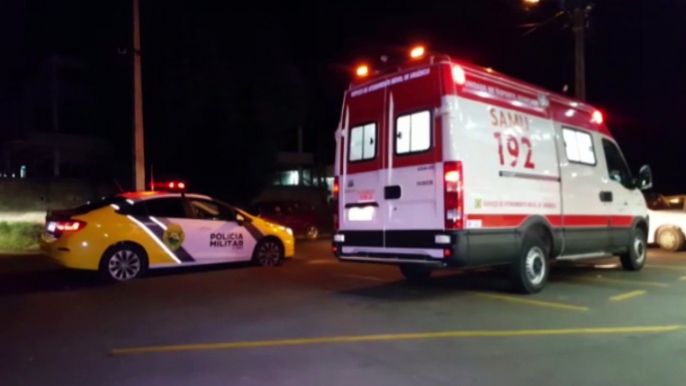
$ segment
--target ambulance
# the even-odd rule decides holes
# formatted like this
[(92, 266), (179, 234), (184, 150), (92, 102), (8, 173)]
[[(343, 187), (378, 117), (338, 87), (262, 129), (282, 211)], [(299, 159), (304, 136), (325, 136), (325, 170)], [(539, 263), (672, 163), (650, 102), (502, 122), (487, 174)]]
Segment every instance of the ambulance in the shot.
[(651, 168), (644, 166), (633, 176), (621, 151), (604, 122), (603, 114), (592, 106), (448, 56), (424, 54), (423, 50), (414, 49), (407, 63), (389, 72), (374, 72), (367, 66), (358, 67), (358, 77), (345, 93), (336, 140), (334, 195), (337, 204), (332, 251), (340, 261), (397, 265), (408, 281), (424, 281), (436, 270), (506, 265), (513, 289), (523, 293), (539, 292), (546, 284), (552, 261), (592, 259), (618, 256), (625, 271), (640, 271), (646, 262), (646, 238), (648, 230), (648, 212), (642, 191), (652, 186)]

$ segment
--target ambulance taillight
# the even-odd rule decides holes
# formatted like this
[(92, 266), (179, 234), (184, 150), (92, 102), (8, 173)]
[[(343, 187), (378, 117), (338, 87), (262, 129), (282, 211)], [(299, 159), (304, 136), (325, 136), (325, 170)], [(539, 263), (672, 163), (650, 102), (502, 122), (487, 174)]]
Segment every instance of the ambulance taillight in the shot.
[(333, 213), (334, 230), (339, 230), (339, 190), (340, 192), (339, 178), (338, 176), (334, 177), (334, 181), (332, 189), (333, 199), (333, 203), (334, 215)]
[(357, 76), (360, 77), (367, 77), (365, 76), (369, 75), (369, 67), (366, 65), (361, 65), (357, 67), (356, 72)]
[(463, 229), (463, 204), (464, 200), (463, 193), (463, 176), (462, 163), (458, 161), (444, 162), (444, 215), (445, 229)]

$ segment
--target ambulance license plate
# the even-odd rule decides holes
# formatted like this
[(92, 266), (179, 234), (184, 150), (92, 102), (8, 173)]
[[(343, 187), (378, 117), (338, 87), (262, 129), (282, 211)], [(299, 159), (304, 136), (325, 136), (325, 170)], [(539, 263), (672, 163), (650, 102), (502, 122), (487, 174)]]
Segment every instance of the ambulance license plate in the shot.
[(352, 207), (348, 209), (348, 219), (351, 221), (370, 221), (373, 219), (375, 208), (372, 206), (365, 206), (363, 207)]

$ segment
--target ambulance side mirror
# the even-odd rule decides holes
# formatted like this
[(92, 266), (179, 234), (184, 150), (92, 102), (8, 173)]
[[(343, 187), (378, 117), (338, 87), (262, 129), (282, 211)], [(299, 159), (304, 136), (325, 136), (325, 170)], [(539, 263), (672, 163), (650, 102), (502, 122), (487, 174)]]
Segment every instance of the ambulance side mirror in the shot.
[(636, 182), (635, 186), (641, 190), (647, 190), (653, 187), (652, 173), (651, 168), (647, 165), (645, 165), (640, 168)]

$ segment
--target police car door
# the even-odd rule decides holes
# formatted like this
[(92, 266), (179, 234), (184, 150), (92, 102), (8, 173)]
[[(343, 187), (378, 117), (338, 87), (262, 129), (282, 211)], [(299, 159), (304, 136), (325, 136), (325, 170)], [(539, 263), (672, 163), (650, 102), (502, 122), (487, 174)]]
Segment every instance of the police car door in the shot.
[(227, 261), (247, 261), (251, 259), (256, 241), (243, 225), (243, 217), (232, 208), (213, 200), (194, 198), (189, 198), (189, 204), (194, 217), (192, 229), (190, 230), (193, 234), (187, 236), (195, 238), (203, 245), (202, 252), (203, 258), (213, 262)]

